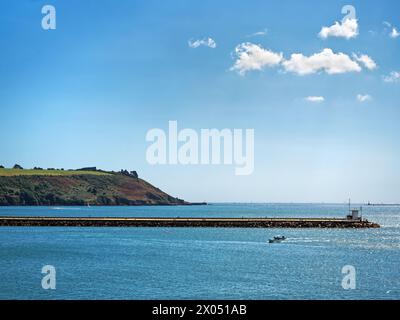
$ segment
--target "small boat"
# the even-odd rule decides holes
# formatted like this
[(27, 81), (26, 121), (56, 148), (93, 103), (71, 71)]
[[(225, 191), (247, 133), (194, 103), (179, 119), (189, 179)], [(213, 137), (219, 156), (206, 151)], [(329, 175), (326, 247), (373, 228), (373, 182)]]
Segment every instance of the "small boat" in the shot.
[(273, 238), (268, 240), (269, 243), (279, 243), (283, 241), (284, 240), (286, 240), (286, 237), (284, 236), (276, 236)]

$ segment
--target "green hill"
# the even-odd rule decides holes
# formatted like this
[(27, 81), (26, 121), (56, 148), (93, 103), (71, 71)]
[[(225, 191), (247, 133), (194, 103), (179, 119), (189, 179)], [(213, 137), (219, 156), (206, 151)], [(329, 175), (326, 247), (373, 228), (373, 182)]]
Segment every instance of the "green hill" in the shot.
[(14, 169), (0, 169), (0, 206), (36, 206), (89, 205), (179, 205), (190, 204), (180, 199), (176, 198), (169, 195), (145, 181), (137, 177), (136, 172), (130, 173), (126, 171), (116, 173), (103, 171), (94, 169), (88, 170), (36, 170)]

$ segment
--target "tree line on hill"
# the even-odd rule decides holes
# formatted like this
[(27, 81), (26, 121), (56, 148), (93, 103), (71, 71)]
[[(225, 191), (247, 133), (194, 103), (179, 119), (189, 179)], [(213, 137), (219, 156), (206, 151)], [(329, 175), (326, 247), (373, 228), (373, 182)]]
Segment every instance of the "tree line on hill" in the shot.
[[(14, 169), (18, 170), (22, 170), (24, 169), (21, 165), (17, 164), (16, 164), (11, 168)], [(64, 171), (64, 168), (59, 169), (51, 168), (47, 168), (47, 170), (59, 170)], [(34, 167), (33, 170), (44, 170), (43, 168), (39, 167)], [(0, 169), (4, 169), (6, 168), (2, 165), (0, 165)]]

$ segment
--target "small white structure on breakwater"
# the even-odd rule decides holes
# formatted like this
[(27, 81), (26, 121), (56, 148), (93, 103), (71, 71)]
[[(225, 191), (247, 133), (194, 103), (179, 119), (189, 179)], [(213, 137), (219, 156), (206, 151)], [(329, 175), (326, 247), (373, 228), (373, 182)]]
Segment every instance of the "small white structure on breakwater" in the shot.
[(362, 221), (362, 207), (361, 207), (358, 209), (351, 209), (351, 202), (349, 198), (349, 214), (346, 216), (347, 220), (358, 221)]
[(349, 220), (358, 221), (356, 220), (361, 221), (362, 219), (362, 215), (361, 217), (360, 210), (358, 209), (352, 209), (351, 211), (350, 209), (350, 213), (351, 214), (347, 215), (347, 219)]

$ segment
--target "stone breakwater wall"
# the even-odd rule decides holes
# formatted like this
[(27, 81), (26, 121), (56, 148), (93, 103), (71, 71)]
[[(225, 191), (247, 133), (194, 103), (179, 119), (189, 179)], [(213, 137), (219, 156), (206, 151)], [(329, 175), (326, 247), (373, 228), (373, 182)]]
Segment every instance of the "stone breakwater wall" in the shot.
[(378, 224), (365, 220), (361, 221), (357, 221), (341, 219), (320, 218), (316, 219), (312, 218), (127, 218), (103, 217), (99, 218), (87, 217), (24, 217), (0, 217), (0, 226), (15, 226), (38, 227), (42, 226), (67, 227), (193, 227), (238, 228), (380, 228)]

